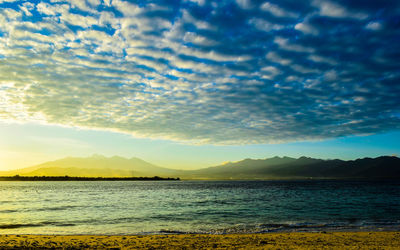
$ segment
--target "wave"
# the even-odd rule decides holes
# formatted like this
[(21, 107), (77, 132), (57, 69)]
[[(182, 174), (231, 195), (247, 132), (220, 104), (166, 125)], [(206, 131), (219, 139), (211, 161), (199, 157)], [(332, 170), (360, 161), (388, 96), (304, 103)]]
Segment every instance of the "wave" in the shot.
[(67, 205), (64, 206), (50, 207), (34, 209), (31, 210), (34, 211), (51, 211), (66, 210), (76, 208), (80, 207), (79, 206)]
[(39, 227), (43, 225), (40, 224), (0, 224), (0, 229), (12, 229), (28, 227)]
[[(194, 228), (187, 230), (187, 226), (185, 229), (178, 226), (171, 228), (163, 228), (153, 231), (127, 231), (123, 232), (110, 230), (107, 234), (132, 234), (143, 235), (166, 234), (235, 234), (258, 233), (285, 232), (318, 232), (341, 231), (400, 231), (400, 221), (387, 221), (373, 222), (369, 221), (367, 222), (361, 222), (354, 224), (346, 222), (317, 223), (305, 222), (299, 222), (256, 224), (249, 225), (247, 224), (239, 224), (231, 226), (217, 226), (213, 229), (207, 228)], [(51, 221), (42, 221), (37, 223), (26, 223), (4, 224), (0, 224), (0, 232), (3, 230), (20, 230), (24, 228), (41, 227), (48, 227), (53, 229), (46, 228), (44, 232), (49, 232), (53, 231), (55, 227), (67, 227), (80, 226), (73, 229), (64, 229), (61, 234), (68, 233), (73, 230), (74, 234), (98, 234), (100, 231), (93, 232), (89, 231), (80, 231), (79, 227), (83, 230), (83, 226), (94, 225), (93, 221), (73, 221), (69, 222)], [(104, 226), (106, 227), (112, 224), (102, 221)]]
[(25, 228), (36, 227), (51, 226), (62, 227), (69, 226), (73, 226), (77, 225), (72, 223), (54, 222), (50, 222), (44, 221), (46, 222), (32, 223), (25, 223), (7, 224), (0, 224), (0, 229), (12, 229)]
[(158, 231), (160, 234), (188, 234), (189, 232), (180, 231), (176, 230), (172, 230), (165, 229)]
[(0, 213), (11, 213), (28, 212), (37, 212), (56, 211), (66, 210), (78, 208), (81, 206), (66, 205), (65, 206), (49, 207), (31, 208), (14, 209), (10, 209), (0, 210)]
[(0, 213), (11, 213), (20, 212), (20, 210), (14, 209), (6, 209), (4, 210), (0, 210)]
[(147, 234), (235, 234), (258, 233), (287, 232), (313, 232), (336, 231), (400, 231), (400, 221), (382, 221), (380, 222), (362, 222), (355, 224), (344, 222), (320, 223), (298, 222), (300, 223), (274, 223), (251, 225), (240, 224), (233, 226), (217, 228), (219, 229), (204, 230), (184, 231), (176, 229), (164, 229), (159, 231), (144, 233)]

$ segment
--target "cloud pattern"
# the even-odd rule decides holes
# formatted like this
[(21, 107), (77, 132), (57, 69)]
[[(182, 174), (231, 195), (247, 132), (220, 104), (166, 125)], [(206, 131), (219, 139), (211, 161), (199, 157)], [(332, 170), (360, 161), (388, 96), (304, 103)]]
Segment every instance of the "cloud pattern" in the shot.
[(35, 121), (72, 126), (119, 131), (141, 137), (160, 138), (190, 143), (225, 144), (276, 143), (291, 141), (324, 139), (350, 135), (376, 133), (400, 128), (400, 2), (396, 0), (378, 1), (336, 0), (291, 1), (287, 0), (255, 1), (246, 0), (228, 1), (187, 0), (182, 1), (62, 0), (32, 1), (0, 0), (0, 119), (26, 122)]

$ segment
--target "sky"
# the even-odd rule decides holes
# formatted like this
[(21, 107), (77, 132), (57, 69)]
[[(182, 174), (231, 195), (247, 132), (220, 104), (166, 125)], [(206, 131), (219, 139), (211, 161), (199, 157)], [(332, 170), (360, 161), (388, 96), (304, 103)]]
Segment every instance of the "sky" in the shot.
[(378, 1), (342, 0), (331, 1), (319, 0), (308, 1), (192, 0), (181, 1), (63, 0), (33, 1), (0, 0), (0, 170), (20, 168), (68, 156), (88, 156), (95, 153), (113, 156), (138, 157), (161, 166), (184, 169), (200, 168), (245, 158), (265, 158), (277, 155), (281, 156), (353, 159), (361, 157), (400, 154), (400, 2), (396, 0)]

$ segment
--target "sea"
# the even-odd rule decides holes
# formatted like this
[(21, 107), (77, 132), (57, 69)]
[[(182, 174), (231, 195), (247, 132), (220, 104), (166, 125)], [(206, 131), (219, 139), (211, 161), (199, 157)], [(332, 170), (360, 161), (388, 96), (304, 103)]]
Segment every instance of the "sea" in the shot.
[(84, 234), (107, 235), (207, 233), (211, 234), (307, 231), (383, 231), (400, 230), (400, 181), (359, 181), (303, 180), (301, 181), (64, 181), (46, 181), (22, 182), (4, 181), (0, 182), (0, 234)]

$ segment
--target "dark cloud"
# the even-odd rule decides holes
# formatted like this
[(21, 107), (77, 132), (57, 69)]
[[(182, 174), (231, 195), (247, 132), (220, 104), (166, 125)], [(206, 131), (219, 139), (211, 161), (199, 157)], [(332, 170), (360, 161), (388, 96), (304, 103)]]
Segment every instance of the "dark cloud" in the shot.
[(248, 0), (228, 1), (187, 0), (183, 1), (61, 1), (40, 1), (29, 4), (23, 1), (2, 0), (0, 6), (0, 117), (7, 120), (36, 121), (91, 128), (106, 129), (129, 133), (142, 137), (163, 138), (194, 143), (232, 144), (253, 143), (269, 143), (330, 138), (351, 135), (377, 133), (399, 128), (400, 110), (400, 5), (398, 1), (252, 1)]

